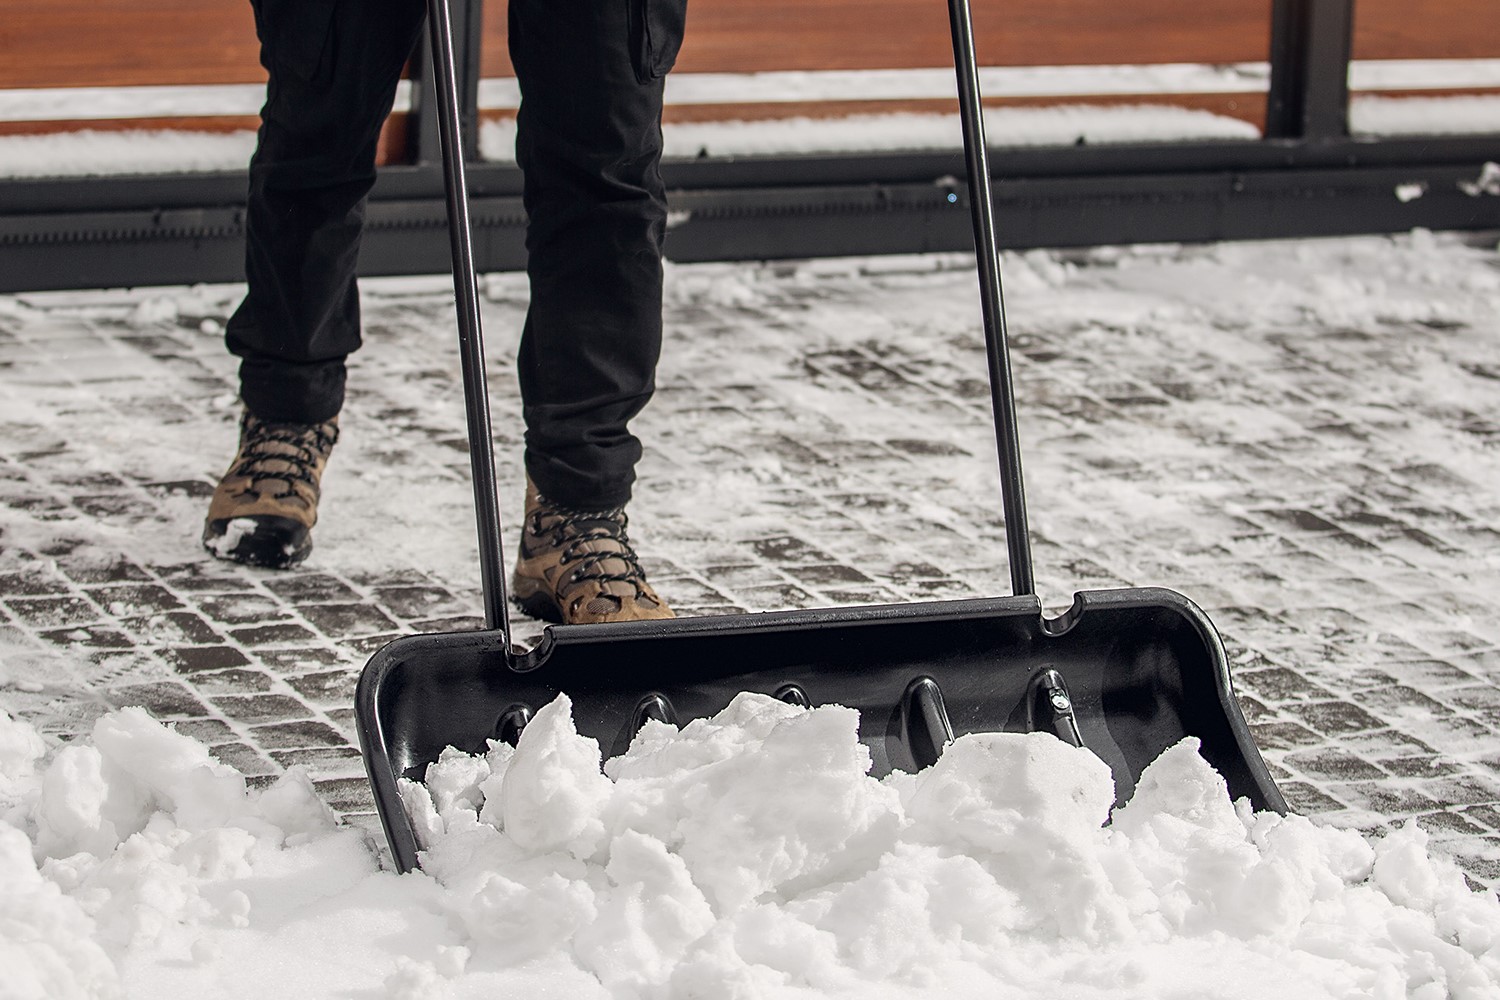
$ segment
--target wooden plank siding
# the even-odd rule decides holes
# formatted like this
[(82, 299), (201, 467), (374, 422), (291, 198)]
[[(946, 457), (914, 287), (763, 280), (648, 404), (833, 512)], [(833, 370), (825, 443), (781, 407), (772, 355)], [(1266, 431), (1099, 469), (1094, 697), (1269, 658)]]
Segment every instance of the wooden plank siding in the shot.
[[(249, 2), (233, 0), (0, 0), (0, 89), (259, 83), (264, 80)], [(1265, 61), (1270, 39), (1271, 0), (977, 0), (974, 13), (979, 62), (993, 66), (1124, 65), (1166, 63), (1223, 64)], [(677, 67), (681, 73), (748, 73), (785, 70), (853, 70), (946, 67), (951, 59), (945, 0), (690, 0), (688, 34)], [(1353, 51), (1356, 59), (1500, 59), (1500, 15), (1495, 0), (1357, 0)], [(706, 121), (951, 110), (952, 102), (928, 100), (671, 105), (668, 122)], [(1261, 124), (1265, 115), (1262, 92), (1225, 94), (1115, 95), (1056, 98), (995, 98), (986, 103), (1015, 105), (1152, 103), (1207, 110)], [(48, 122), (0, 121), (0, 134), (39, 134), (86, 129), (173, 128), (225, 131), (257, 127), (255, 117), (232, 116)], [(485, 77), (510, 77), (504, 0), (490, 0), (486, 7), (482, 66)], [(406, 155), (404, 116), (397, 114), (382, 137), (381, 162), (401, 161)], [(1477, 91), (1425, 91), (1429, 95)]]
[[(1470, 59), (1500, 59), (1500, 0), (1356, 0), (1351, 55), (1355, 60)], [(1463, 96), (1498, 93), (1497, 88), (1448, 88), (1416, 91), (1384, 90), (1370, 92), (1392, 97), (1424, 97)]]
[[(946, 0), (690, 0), (687, 35), (675, 69), (683, 73), (747, 73), (793, 70), (855, 70), (947, 67), (953, 62)], [(977, 0), (973, 11), (977, 53), (980, 65), (1029, 66), (1255, 62), (1266, 59), (1270, 38), (1270, 0), (1206, 0), (1194, 6), (1195, 18), (1184, 19), (1182, 0), (1015, 0), (1003, 4)], [(815, 102), (668, 106), (664, 116), (667, 123), (956, 111), (956, 101), (906, 100), (870, 102)], [(1067, 98), (1067, 104), (1154, 104), (1199, 109), (1264, 124), (1264, 97), (1249, 91), (1242, 94), (1122, 95)], [(482, 71), (485, 77), (511, 76), (505, 18), (487, 9), (484, 28)], [(986, 98), (987, 106), (1042, 106), (1064, 103), (1057, 98)], [(508, 117), (508, 112), (490, 112), (485, 118)]]
[[(243, 0), (46, 0), (0, 0), (0, 50), (11, 55), (0, 63), (0, 88), (256, 82), (263, 79), (249, 4)], [(1016, 0), (1006, 3), (978, 3), (974, 12), (979, 61), (995, 65), (1093, 65), (1178, 62), (1224, 63), (1264, 59), (1269, 38), (1270, 0), (1197, 0), (1188, 20), (1181, 0)], [(688, 35), (678, 66), (685, 72), (749, 72), (784, 69), (861, 69), (947, 66), (951, 58), (944, 0), (691, 0)], [(510, 76), (503, 2), (492, 0), (486, 7), (484, 75)]]
[(260, 82), (266, 77), (258, 61), (258, 47), (251, 8), (247, 0), (0, 0), (0, 88), (129, 86)]
[[(1185, 18), (1183, 0), (979, 0), (974, 5), (976, 50), (982, 65), (1099, 65), (1188, 62), (1223, 63), (1263, 60), (1269, 47), (1270, 0), (1202, 0), (1192, 5), (1193, 18)], [(952, 63), (946, 0), (690, 0), (687, 37), (677, 64), (678, 71), (748, 73), (757, 71), (944, 67)], [(483, 72), (487, 76), (512, 76), (506, 49), (506, 18), (486, 10)]]
[(1392, 59), (1500, 59), (1500, 4), (1495, 0), (1355, 0), (1352, 58), (1361, 60)]

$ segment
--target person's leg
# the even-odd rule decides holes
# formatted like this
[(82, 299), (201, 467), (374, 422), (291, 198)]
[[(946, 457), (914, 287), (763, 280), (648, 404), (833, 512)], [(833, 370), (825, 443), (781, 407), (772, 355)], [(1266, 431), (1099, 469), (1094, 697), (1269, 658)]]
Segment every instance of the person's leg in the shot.
[(672, 617), (672, 612), (647, 583), (625, 531), (624, 504), (629, 500), (642, 445), (626, 426), (652, 396), (662, 331), (662, 251), (667, 207), (660, 172), (663, 79), (681, 42), (686, 0), (510, 0), (510, 50), (522, 93), (516, 154), (524, 172), (531, 302), (517, 358), (526, 430), (527, 502), (513, 594), (526, 612), (551, 620), (574, 623)]
[(661, 341), (661, 252), (667, 214), (660, 168), (663, 79), (680, 42), (686, 0), (510, 0), (510, 51), (522, 93), (516, 154), (524, 172), (531, 300), (518, 358), (526, 428), (526, 468), (544, 495), (566, 505), (596, 510), (623, 505), (629, 499), (641, 445), (626, 426), (651, 397)]
[(391, 108), (400, 73), (421, 28), (424, 4), (419, 0), (252, 0), (268, 83), (257, 150), (251, 163), (247, 218), (247, 295), (227, 325), (227, 347), (241, 358), (241, 397), (245, 407), (238, 453), (212, 496), (203, 532), (204, 545), (220, 558), (278, 569), (297, 564), (310, 552), (322, 472), (338, 434), (336, 419), (344, 401), (345, 357), (360, 345), (359, 312), (355, 273), (366, 195), (374, 182), (376, 139)]
[(420, 0), (252, 0), (268, 84), (257, 149), (251, 164), (247, 212), (246, 297), (227, 325), (226, 344), (241, 359), (241, 397), (250, 412), (264, 421), (312, 424), (329, 420), (339, 412), (344, 394), (345, 358), (360, 345), (359, 308), (355, 272), (367, 194), (375, 179), (376, 142), (392, 104), (401, 72), (421, 29), (425, 7)]

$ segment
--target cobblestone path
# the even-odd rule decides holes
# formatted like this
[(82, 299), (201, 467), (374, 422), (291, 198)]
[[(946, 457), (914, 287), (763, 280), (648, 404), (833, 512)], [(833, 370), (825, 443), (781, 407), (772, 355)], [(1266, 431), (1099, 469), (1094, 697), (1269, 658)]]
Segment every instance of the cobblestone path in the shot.
[[(1500, 275), (1493, 241), (1419, 235), (1394, 239), (1026, 255), (1005, 260), (1039, 591), (1049, 606), (1065, 606), (1076, 589), (1166, 585), (1202, 604), (1224, 635), (1242, 705), (1283, 789), (1298, 810), (1368, 831), (1414, 818), (1480, 883), (1500, 879)], [(446, 278), (366, 283), (367, 348), (358, 356), (312, 559), (291, 573), (258, 572), (211, 560), (196, 543), (205, 499), (234, 446), (234, 368), (218, 337), (238, 290), (230, 287), (7, 297), (0, 307), (0, 706), (67, 740), (111, 707), (140, 703), (252, 777), (302, 764), (335, 808), (368, 825), (370, 802), (353, 740), (352, 689), (360, 665), (397, 635), (478, 625), (465, 440)], [(672, 268), (660, 394), (636, 427), (648, 445), (631, 522), (655, 583), (683, 615), (976, 596), (1009, 588), (972, 277), (962, 256)], [(511, 367), (526, 291), (519, 275), (486, 279), (495, 420), (507, 517), (519, 503), (519, 407)]]

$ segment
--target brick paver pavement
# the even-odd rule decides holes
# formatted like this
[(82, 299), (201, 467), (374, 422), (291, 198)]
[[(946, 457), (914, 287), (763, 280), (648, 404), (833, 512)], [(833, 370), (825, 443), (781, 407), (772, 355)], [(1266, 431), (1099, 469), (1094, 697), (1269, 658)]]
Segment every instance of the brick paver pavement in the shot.
[[(1369, 831), (1414, 817), (1480, 883), (1500, 879), (1500, 410), (1500, 323), (1484, 304), (1500, 300), (1494, 239), (1416, 238), (1116, 251), (1006, 258), (1039, 593), (1055, 607), (1080, 588), (1167, 585), (1203, 604), (1224, 635), (1244, 709), (1283, 789), (1297, 809)], [(352, 690), (359, 666), (391, 637), (478, 624), (465, 443), (445, 278), (367, 283), (367, 348), (358, 358), (311, 561), (295, 571), (269, 574), (213, 561), (196, 544), (203, 504), (235, 438), (234, 364), (218, 343), (234, 287), (0, 298), (0, 504), (0, 706), (66, 740), (114, 705), (143, 704), (252, 777), (303, 764), (334, 807), (368, 824), (369, 798), (353, 742)], [(672, 269), (660, 395), (637, 425), (649, 447), (631, 516), (655, 583), (683, 614), (974, 596), (1008, 590), (972, 278), (962, 256)], [(519, 502), (518, 403), (510, 368), (526, 290), (519, 275), (485, 280), (496, 430), (507, 517)]]

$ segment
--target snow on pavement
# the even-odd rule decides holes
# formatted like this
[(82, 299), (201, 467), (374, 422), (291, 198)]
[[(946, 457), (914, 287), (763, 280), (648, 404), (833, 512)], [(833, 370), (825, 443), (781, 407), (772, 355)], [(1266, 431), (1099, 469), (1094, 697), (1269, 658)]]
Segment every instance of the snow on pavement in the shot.
[[(235, 287), (0, 297), (0, 497), (0, 710), (0, 856), (6, 964), (56, 978), (40, 995), (182, 992), (251, 995), (295, 978), (299, 995), (680, 995), (939, 991), (941, 982), (1016, 983), (1044, 995), (1157, 995), (1220, 972), (1246, 995), (1493, 995), (1493, 896), (1471, 893), (1447, 857), (1480, 883), (1495, 878), (1500, 825), (1500, 568), (1496, 305), (1500, 284), (1494, 240), (1416, 233), (1394, 238), (1028, 253), (1005, 258), (1040, 594), (1053, 607), (1078, 588), (1167, 584), (1203, 604), (1225, 635), (1241, 700), (1280, 784), (1308, 821), (1237, 814), (1185, 747), (1161, 763), (1151, 796), (1099, 826), (1097, 768), (1064, 747), (971, 739), (923, 779), (864, 779), (836, 712), (736, 705), (733, 724), (651, 741), (601, 779), (557, 710), (525, 759), (448, 760), (427, 825), (439, 880), (383, 874), (364, 830), (334, 822), (369, 807), (350, 741), (348, 680), (389, 635), (471, 623), (478, 604), (446, 279), (367, 282), (366, 331), (310, 565), (275, 576), (213, 563), (196, 544), (203, 494), (233, 447), (233, 364), (217, 342)], [(631, 516), (655, 582), (686, 614), (1005, 592), (973, 281), (963, 256), (671, 267), (661, 393), (637, 426), (650, 445)], [(525, 280), (497, 274), (484, 283), (506, 513), (519, 501), (513, 356)], [(718, 812), (760, 806), (788, 822), (730, 826)], [(1044, 788), (1021, 780), (1031, 753), (1046, 753)], [(117, 708), (144, 703), (178, 735)], [(1062, 895), (1035, 892), (1042, 871)]]
[(1483, 999), (1500, 990), (1500, 900), (1471, 890), (1451, 862), (1432, 860), (1414, 825), (1369, 844), (1358, 834), (1231, 804), (1221, 780), (1186, 741), (1164, 753), (1107, 826), (1114, 794), (1107, 765), (1047, 734), (963, 736), (927, 771), (874, 781), (850, 709), (800, 709), (763, 696), (742, 695), (716, 717), (678, 729), (655, 722), (601, 774), (598, 744), (575, 733), (565, 698), (539, 711), (516, 748), (496, 743), (486, 757), (448, 753), (406, 797), (422, 828), (424, 873), (383, 874), (360, 833), (337, 825), (300, 770), (257, 792), (199, 745), (130, 708), (99, 719), (91, 737), (45, 756), (33, 729), (0, 714), (0, 873), (9, 889), (0, 907), (6, 998), (264, 996), (727, 998), (1000, 995), (1119, 998), (1177, 995)]

